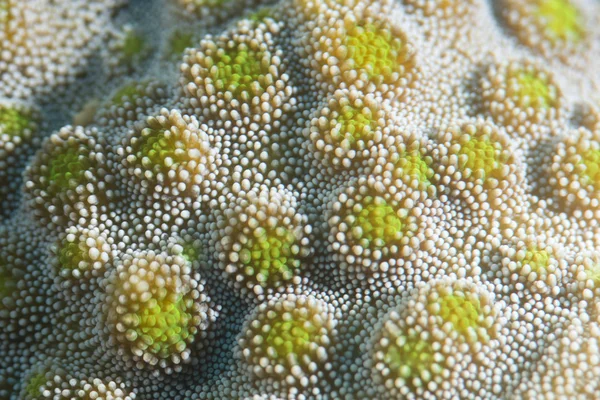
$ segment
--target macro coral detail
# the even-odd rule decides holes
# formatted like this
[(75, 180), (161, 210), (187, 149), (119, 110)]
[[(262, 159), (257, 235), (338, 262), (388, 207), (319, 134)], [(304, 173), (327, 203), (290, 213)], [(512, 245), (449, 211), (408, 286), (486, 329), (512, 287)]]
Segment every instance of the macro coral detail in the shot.
[(0, 0), (0, 400), (82, 399), (239, 400), (598, 399), (600, 391), (600, 74), (599, 1), (585, 0)]

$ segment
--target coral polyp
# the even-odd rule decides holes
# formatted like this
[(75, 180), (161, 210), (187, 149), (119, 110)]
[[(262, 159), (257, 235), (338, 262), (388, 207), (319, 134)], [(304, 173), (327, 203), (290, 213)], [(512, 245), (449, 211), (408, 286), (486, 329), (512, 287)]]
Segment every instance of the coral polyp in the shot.
[(204, 309), (201, 314), (201, 307), (207, 307), (208, 299), (205, 294), (199, 293), (202, 287), (198, 277), (190, 276), (189, 267), (184, 264), (182, 258), (148, 252), (126, 257), (117, 267), (116, 272), (107, 285), (106, 308), (105, 320), (108, 325), (108, 330), (121, 345), (128, 349), (135, 361), (170, 368), (169, 362), (175, 367), (189, 359), (190, 345), (196, 338), (198, 330), (206, 327), (210, 317)]

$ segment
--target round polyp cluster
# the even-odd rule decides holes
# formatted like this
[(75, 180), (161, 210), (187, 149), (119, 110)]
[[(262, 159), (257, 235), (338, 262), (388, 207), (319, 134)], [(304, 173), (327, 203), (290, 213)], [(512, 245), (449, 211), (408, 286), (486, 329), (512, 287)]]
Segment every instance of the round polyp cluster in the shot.
[(484, 108), (491, 116), (498, 125), (505, 126), (510, 132), (520, 136), (531, 136), (537, 140), (537, 129), (529, 127), (533, 125), (550, 125), (561, 116), (561, 105), (562, 98), (560, 90), (554, 80), (553, 75), (536, 63), (511, 61), (504, 63), (490, 65), (481, 80), (482, 102)]
[[(2, 52), (0, 67), (1, 95), (12, 98), (21, 98), (52, 95), (56, 91), (64, 91), (86, 72), (87, 63), (101, 50), (102, 40), (95, 40), (105, 36), (109, 16), (118, 2), (113, 0), (75, 1), (46, 1), (34, 0), (25, 2), (12, 0), (2, 0), (0, 10), (0, 40)], [(99, 2), (103, 2), (103, 7), (99, 7)]]
[(57, 272), (61, 277), (78, 279), (84, 277), (88, 278), (92, 276), (97, 276), (104, 271), (106, 264), (113, 258), (113, 251), (107, 241), (107, 233), (98, 231), (98, 228), (91, 228), (69, 227), (59, 238), (59, 242), (52, 248), (56, 258), (55, 260)]
[(499, 251), (502, 258), (499, 265), (506, 270), (498, 277), (505, 276), (510, 281), (505, 284), (513, 291), (522, 291), (527, 290), (537, 293), (552, 293), (557, 295), (566, 274), (565, 261), (561, 250), (556, 244), (545, 244), (543, 240), (533, 237), (529, 237), (522, 240), (500, 246)]
[[(341, 187), (327, 206), (329, 231), (328, 238), (330, 250), (342, 269), (345, 279), (361, 279), (365, 276), (371, 276), (381, 281), (396, 280), (405, 281), (405, 273), (414, 269), (428, 268), (418, 260), (437, 254), (436, 246), (441, 246), (440, 233), (447, 224), (448, 216), (439, 201), (430, 198), (427, 192), (410, 188), (400, 180), (396, 181), (396, 185), (386, 187), (385, 178), (371, 176), (361, 178)], [(434, 260), (430, 259), (431, 267), (435, 264)]]
[(454, 280), (448, 278), (422, 285), (408, 298), (404, 300), (381, 321), (374, 331), (372, 346), (372, 376), (379, 387), (380, 394), (386, 398), (410, 397), (425, 398), (442, 398), (470, 392), (493, 394), (493, 380), (498, 378), (493, 361), (498, 354), (498, 344), (497, 338), (500, 327), (499, 312), (491, 294), (482, 286), (466, 280)]
[(583, 217), (590, 219), (599, 216), (600, 206), (600, 137), (597, 132), (591, 132), (583, 128), (574, 131), (570, 131), (566, 136), (557, 140), (552, 149), (541, 161), (546, 170), (545, 178), (541, 178), (549, 184), (547, 188), (540, 187), (541, 192), (556, 199), (569, 210), (583, 210)]
[(39, 146), (40, 140), (40, 120), (39, 113), (31, 106), (23, 102), (4, 100), (0, 100), (0, 215), (6, 217), (16, 208), (20, 197), (18, 193), (22, 182), (22, 172), (29, 158), (34, 152), (35, 147)]
[(355, 169), (363, 165), (367, 161), (377, 157), (378, 147), (383, 141), (385, 136), (389, 131), (386, 127), (390, 125), (389, 106), (382, 105), (379, 99), (372, 95), (364, 95), (358, 90), (338, 90), (315, 114), (311, 120), (310, 125), (304, 131), (304, 135), (309, 138), (312, 144), (310, 150), (315, 153), (329, 165), (338, 168)]
[[(315, 22), (317, 26), (305, 39), (307, 46), (312, 46), (312, 56), (319, 69), (315, 71), (315, 75), (323, 78), (326, 85), (330, 82), (336, 87), (352, 87), (367, 93), (377, 91), (385, 95), (398, 96), (404, 93), (413, 78), (414, 56), (415, 51), (404, 33), (394, 24), (389, 23), (385, 18), (348, 14), (342, 19), (332, 9), (324, 14), (320, 14)], [(327, 17), (339, 18), (333, 26), (327, 26)]]
[(86, 130), (82, 127), (75, 127), (67, 126), (51, 136), (45, 143), (34, 164), (30, 166), (26, 172), (25, 192), (28, 197), (28, 203), (38, 217), (49, 222), (50, 226), (58, 226), (65, 225), (66, 221), (79, 222), (79, 218), (85, 218), (96, 212), (105, 199), (110, 198), (113, 194), (107, 184), (110, 180), (104, 180), (107, 173), (102, 167), (103, 157), (98, 154), (101, 140), (96, 129)]
[(268, 20), (253, 28), (248, 21), (240, 23), (237, 28), (214, 38), (209, 36), (200, 42), (199, 47), (187, 53), (181, 66), (182, 74), (181, 80), (186, 96), (190, 97), (190, 107), (198, 110), (198, 114), (211, 119), (228, 117), (236, 120), (243, 118), (250, 118), (259, 122), (270, 123), (270, 115), (277, 118), (289, 108), (288, 100), (292, 93), (292, 88), (287, 83), (289, 78), (286, 72), (286, 68), (282, 63), (282, 51), (274, 45), (274, 37), (280, 29), (272, 20)]
[(318, 380), (327, 376), (327, 371), (331, 369), (332, 355), (334, 351), (338, 320), (338, 313), (332, 305), (312, 295), (295, 295), (290, 294), (275, 297), (257, 307), (249, 316), (244, 325), (239, 342), (240, 351), (251, 373), (258, 378), (276, 377), (291, 386), (298, 385), (302, 387), (316, 384)]
[(126, 358), (132, 357), (136, 364), (158, 365), (168, 370), (190, 360), (191, 344), (202, 336), (199, 332), (207, 329), (212, 317), (212, 311), (209, 311), (209, 299), (203, 291), (203, 283), (197, 273), (193, 273), (183, 257), (147, 251), (124, 255), (118, 262), (107, 284), (103, 318), (100, 324), (107, 324), (105, 328), (120, 347), (119, 354)]
[(311, 227), (307, 223), (307, 217), (297, 210), (297, 200), (292, 192), (273, 189), (269, 190), (259, 187), (242, 193), (229, 204), (220, 217), (221, 221), (217, 226), (228, 220), (229, 225), (218, 233), (216, 247), (219, 252), (221, 266), (237, 285), (241, 285), (257, 294), (263, 294), (263, 288), (279, 286), (290, 281), (298, 274), (303, 259), (311, 253), (309, 238)]
[(494, 125), (485, 123), (467, 124), (460, 127), (451, 127), (446, 131), (440, 132), (436, 139), (440, 145), (433, 155), (437, 167), (439, 187), (453, 197), (460, 195), (473, 210), (508, 214), (523, 203), (523, 194), (522, 183), (524, 179), (522, 166), (511, 145), (506, 132)]
[(501, 2), (504, 19), (514, 32), (522, 43), (548, 56), (556, 54), (557, 50), (573, 52), (580, 49), (581, 43), (585, 41), (589, 30), (587, 18), (576, 5), (577, 1), (567, 0), (505, 0)]
[(216, 169), (219, 163), (216, 152), (211, 146), (205, 126), (200, 126), (197, 120), (193, 117), (181, 115), (179, 111), (162, 109), (160, 115), (147, 118), (145, 123), (139, 127), (124, 145), (124, 152), (117, 152), (124, 155), (122, 163), (127, 173), (126, 178), (135, 177), (138, 191), (162, 194), (169, 196), (196, 196), (200, 194), (202, 184), (207, 175)]

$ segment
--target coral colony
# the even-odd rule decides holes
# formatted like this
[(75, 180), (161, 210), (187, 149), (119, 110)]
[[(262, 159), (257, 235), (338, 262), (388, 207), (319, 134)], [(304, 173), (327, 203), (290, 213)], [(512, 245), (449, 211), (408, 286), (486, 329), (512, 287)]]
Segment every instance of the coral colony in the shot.
[(0, 0), (0, 400), (76, 399), (341, 400), (394, 399), (600, 399), (600, 89), (600, 2), (587, 0), (179, 0)]

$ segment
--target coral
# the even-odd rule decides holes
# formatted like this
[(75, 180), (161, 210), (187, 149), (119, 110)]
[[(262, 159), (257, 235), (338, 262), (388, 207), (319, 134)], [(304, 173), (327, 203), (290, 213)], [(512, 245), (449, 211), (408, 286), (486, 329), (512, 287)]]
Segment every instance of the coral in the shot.
[[(331, 362), (331, 354), (334, 350), (337, 321), (334, 308), (323, 301), (313, 296), (301, 296), (289, 295), (281, 298), (274, 298), (267, 303), (263, 303), (250, 315), (239, 341), (239, 348), (251, 372), (260, 379), (272, 376), (280, 377), (288, 385), (308, 386), (309, 382), (315, 384)], [(324, 365), (325, 369), (319, 370), (318, 365)]]
[(228, 206), (218, 218), (217, 228), (225, 221), (229, 222), (228, 228), (219, 230), (216, 244), (221, 266), (227, 274), (231, 275), (237, 285), (242, 285), (259, 295), (263, 291), (262, 287), (278, 286), (293, 279), (302, 267), (302, 259), (310, 255), (309, 238), (310, 226), (306, 224), (307, 217), (296, 211), (296, 200), (294, 194), (273, 189), (267, 192), (261, 186), (239, 195), (234, 203)]
[(128, 348), (137, 363), (142, 361), (151, 365), (159, 365), (166, 368), (170, 362), (176, 365), (189, 359), (189, 346), (200, 334), (196, 335), (199, 329), (206, 329), (208, 318), (205, 309), (210, 300), (202, 291), (202, 284), (198, 274), (190, 277), (190, 266), (179, 256), (167, 256), (149, 251), (126, 256), (117, 266), (113, 276), (108, 279), (106, 290), (106, 313), (105, 320), (111, 333), (120, 344)]
[(33, 154), (40, 141), (39, 113), (32, 106), (20, 101), (0, 100), (0, 180), (1, 184), (0, 189), (0, 217), (6, 217), (17, 208), (20, 199), (19, 188), (22, 183), (22, 172), (29, 159)]
[[(373, 364), (373, 378), (381, 387), (382, 395), (391, 398), (411, 395), (426, 398), (430, 396), (436, 397), (443, 393), (450, 393), (469, 390), (469, 383), (465, 382), (455, 388), (451, 387), (466, 378), (460, 376), (459, 372), (463, 367), (479, 373), (481, 386), (489, 385), (493, 370), (489, 364), (493, 362), (493, 355), (498, 344), (495, 339), (499, 330), (498, 311), (489, 295), (469, 282), (444, 280), (432, 282), (429, 287), (423, 287), (397, 310), (393, 311), (383, 319), (381, 327), (376, 327), (372, 352)], [(487, 352), (485, 360), (478, 356), (476, 352)], [(448, 359), (455, 358), (460, 361), (450, 369), (452, 362)]]
[(551, 54), (551, 50), (562, 47), (567, 49), (575, 47), (586, 38), (589, 29), (587, 20), (582, 13), (575, 1), (567, 0), (534, 0), (522, 2), (511, 0), (503, 0), (503, 14), (509, 26), (513, 29), (520, 40), (525, 44), (546, 54)]
[(598, 396), (600, 377), (600, 101), (598, 1), (577, 0), (0, 0), (0, 331), (0, 399), (243, 399), (247, 400), (390, 399), (590, 399)]

